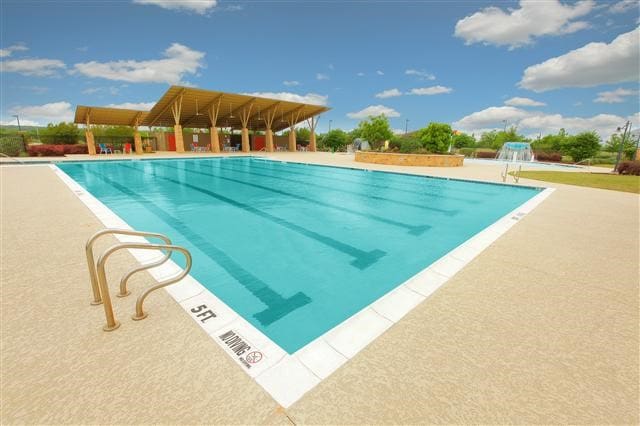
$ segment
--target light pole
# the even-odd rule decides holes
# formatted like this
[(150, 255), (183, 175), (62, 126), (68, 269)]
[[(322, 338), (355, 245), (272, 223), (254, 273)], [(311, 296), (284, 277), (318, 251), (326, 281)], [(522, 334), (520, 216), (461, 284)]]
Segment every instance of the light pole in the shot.
[(503, 132), (506, 133), (506, 127), (508, 122), (506, 119), (501, 121), (504, 123), (504, 127)]
[(21, 131), (21, 127), (19, 119), (19, 115), (13, 115), (13, 118), (14, 116), (17, 120), (17, 124), (18, 124), (19, 131)]
[[(618, 152), (614, 169), (615, 173), (618, 169), (619, 164), (621, 159), (624, 146), (626, 139), (627, 133), (631, 125), (630, 121), (626, 121), (622, 138)], [(617, 130), (619, 133), (622, 129), (623, 128), (619, 127), (618, 126)]]
[(406, 135), (408, 131), (408, 125), (409, 119), (405, 119), (405, 130), (404, 134)]
[(331, 128), (332, 120), (329, 120), (329, 127), (328, 132), (332, 131), (331, 130)]

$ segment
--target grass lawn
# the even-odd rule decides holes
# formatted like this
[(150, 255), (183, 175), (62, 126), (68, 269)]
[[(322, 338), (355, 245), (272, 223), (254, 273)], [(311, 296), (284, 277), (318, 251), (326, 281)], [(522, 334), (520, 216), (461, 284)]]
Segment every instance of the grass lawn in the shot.
[(574, 172), (542, 171), (522, 171), (519, 175), (523, 178), (538, 180), (557, 183), (606, 189), (640, 194), (640, 176), (597, 174)]

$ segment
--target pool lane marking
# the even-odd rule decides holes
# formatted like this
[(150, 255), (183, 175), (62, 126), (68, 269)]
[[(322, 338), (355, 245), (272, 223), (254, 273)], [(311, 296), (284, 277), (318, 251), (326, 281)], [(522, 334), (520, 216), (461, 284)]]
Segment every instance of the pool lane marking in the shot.
[(303, 292), (299, 292), (288, 298), (283, 297), (262, 280), (245, 269), (223, 251), (202, 237), (179, 219), (167, 212), (152, 201), (145, 197), (130, 190), (121, 184), (98, 172), (91, 173), (138, 202), (143, 207), (171, 227), (175, 228), (203, 253), (214, 262), (219, 265), (254, 296), (267, 306), (265, 310), (253, 315), (262, 325), (267, 326), (312, 301), (312, 299)]
[(327, 190), (336, 192), (349, 194), (361, 197), (374, 199), (395, 204), (400, 204), (412, 207), (437, 212), (449, 216), (453, 216), (458, 214), (460, 210), (443, 209), (394, 199), (361, 193), (356, 191), (347, 190), (342, 188), (335, 188), (318, 184), (313, 182), (292, 179), (249, 171), (232, 168), (227, 168), (220, 166), (221, 162), (217, 162), (216, 167), (218, 169), (242, 173), (251, 175), (260, 176), (283, 181), (296, 183), (304, 185), (310, 185)]
[[(352, 172), (373, 172), (368, 174), (379, 182), (382, 179), (387, 179), (387, 177), (383, 177), (382, 173), (396, 179), (406, 177), (414, 179), (413, 184), (417, 183), (419, 185), (422, 183), (431, 188), (441, 188), (437, 185), (433, 185), (435, 177), (408, 173), (402, 173), (371, 169), (321, 165), (311, 163), (291, 162), (287, 164), (294, 165), (296, 169), (302, 170), (306, 167), (313, 166), (315, 170), (322, 173), (331, 173), (327, 168), (332, 168), (337, 169), (341, 172), (340, 175), (347, 176), (355, 176)], [(499, 194), (495, 192), (481, 191), (463, 188), (453, 188), (449, 187), (448, 189), (453, 191), (462, 192), (491, 197)], [(436, 178), (439, 180), (452, 180), (459, 183), (466, 183), (470, 181), (459, 179), (448, 179)], [(270, 162), (282, 163), (284, 161), (274, 160)], [(476, 183), (489, 184), (488, 182), (476, 181)], [(250, 161), (256, 161), (256, 158), (251, 158)], [(393, 185), (386, 188), (394, 189)], [(398, 183), (395, 179), (392, 181)], [(415, 182), (420, 180), (424, 182)]]
[[(428, 197), (449, 199), (472, 204), (478, 204), (482, 202), (482, 200), (473, 200), (448, 195), (428, 193), (421, 191), (411, 190), (399, 188), (394, 186), (390, 186), (367, 182), (359, 182), (352, 180), (342, 179), (330, 174), (320, 175), (308, 173), (304, 173), (291, 170), (279, 170), (285, 173), (307, 176), (312, 176), (321, 178), (324, 177), (332, 180), (355, 184), (359, 184), (382, 189), (386, 189), (417, 195)], [(443, 187), (427, 185), (427, 188), (434, 189), (444, 189)], [(270, 164), (280, 165), (281, 161), (271, 161)], [(262, 167), (252, 166), (258, 168), (268, 170), (273, 170), (271, 169)], [(298, 170), (301, 170), (301, 167), (293, 167)], [(295, 163), (286, 163), (290, 165)], [(478, 192), (473, 192), (474, 194), (478, 194)], [(303, 167), (308, 165), (300, 165)], [(266, 164), (266, 161), (262, 162)], [(425, 177), (426, 180), (429, 177)]]
[(361, 212), (346, 207), (342, 207), (322, 202), (318, 200), (269, 187), (258, 184), (218, 175), (202, 171), (193, 170), (185, 168), (180, 168), (163, 164), (158, 164), (157, 167), (160, 167), (182, 171), (189, 173), (216, 178), (255, 188), (293, 198), (324, 207), (370, 219), (390, 225), (403, 228), (408, 230), (409, 234), (417, 236), (432, 228), (430, 225), (412, 225), (375, 215)]
[[(258, 216), (263, 219), (271, 221), (283, 227), (315, 240), (332, 248), (342, 252), (354, 258), (349, 264), (359, 269), (364, 269), (374, 264), (387, 253), (378, 249), (367, 251), (362, 250), (343, 242), (339, 241), (296, 224), (249, 205), (221, 195), (209, 190), (184, 182), (158, 175), (153, 170), (152, 175), (156, 177), (181, 186), (185, 186), (189, 188), (207, 195), (218, 200)], [(118, 166), (128, 168), (143, 174), (147, 172), (125, 164), (117, 164)]]

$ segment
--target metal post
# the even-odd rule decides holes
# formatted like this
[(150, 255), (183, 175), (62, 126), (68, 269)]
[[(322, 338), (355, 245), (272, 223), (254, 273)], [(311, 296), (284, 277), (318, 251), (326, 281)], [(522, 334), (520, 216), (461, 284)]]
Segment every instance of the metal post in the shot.
[[(614, 169), (614, 172), (617, 172), (622, 155), (623, 150), (626, 139), (627, 133), (631, 123), (628, 120), (625, 125), (623, 134), (622, 138), (618, 152)], [(617, 129), (620, 130), (620, 128)]]

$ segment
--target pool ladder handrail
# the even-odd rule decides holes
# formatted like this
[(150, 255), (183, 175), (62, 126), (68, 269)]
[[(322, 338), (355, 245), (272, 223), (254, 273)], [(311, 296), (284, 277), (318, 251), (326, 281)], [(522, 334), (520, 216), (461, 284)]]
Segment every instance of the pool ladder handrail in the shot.
[[(512, 175), (516, 184), (519, 182), (520, 176), (522, 169), (522, 165), (520, 164), (517, 171)], [(509, 168), (509, 164), (508, 162), (505, 166), (504, 172), (501, 172), (502, 182), (506, 182), (509, 172), (508, 174)]]
[[(161, 265), (169, 260), (174, 251), (181, 252), (186, 259), (186, 266), (180, 273), (161, 282), (143, 292), (136, 301), (136, 311), (132, 318), (134, 320), (141, 320), (147, 317), (147, 313), (143, 310), (143, 303), (147, 296), (154, 291), (182, 280), (190, 271), (192, 264), (192, 258), (190, 252), (184, 247), (171, 244), (171, 240), (163, 234), (121, 229), (107, 229), (96, 232), (87, 242), (86, 247), (87, 260), (94, 298), (91, 305), (103, 304), (107, 323), (102, 329), (106, 331), (116, 330), (120, 324), (116, 319), (114, 313), (106, 277), (105, 265), (108, 258), (114, 253), (123, 249), (132, 249), (164, 251), (164, 256), (158, 260), (134, 267), (125, 273), (120, 281), (118, 297), (124, 297), (130, 294), (127, 288), (128, 279), (135, 273)], [(93, 244), (99, 237), (108, 234), (117, 234), (154, 237), (164, 240), (166, 244), (154, 244), (146, 242), (128, 242), (116, 244), (108, 248), (100, 255), (96, 265), (93, 253)]]

